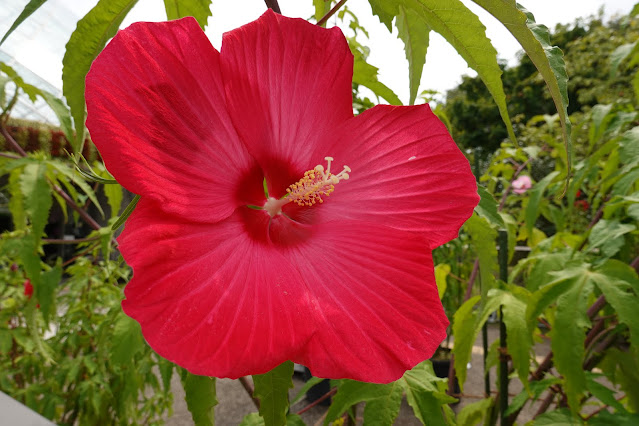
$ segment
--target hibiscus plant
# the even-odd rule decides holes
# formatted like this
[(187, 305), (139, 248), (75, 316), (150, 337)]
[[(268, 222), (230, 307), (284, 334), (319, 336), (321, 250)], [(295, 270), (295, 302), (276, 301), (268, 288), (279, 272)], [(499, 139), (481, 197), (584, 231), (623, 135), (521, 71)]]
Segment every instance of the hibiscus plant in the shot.
[[(226, 33), (218, 51), (203, 32), (210, 14), (211, 0), (164, 1), (167, 22), (141, 22), (119, 29), (136, 0), (100, 0), (78, 23), (65, 49), (62, 78), (64, 100), (28, 83), (8, 64), (0, 63), (1, 176), (7, 214), (0, 243), (0, 389), (58, 424), (162, 424), (171, 413), (175, 387), (181, 382), (195, 425), (213, 425), (217, 378), (239, 379), (258, 409), (244, 418), (243, 425), (301, 425), (323, 399), (331, 403), (321, 414), (324, 424), (393, 424), (404, 397), (422, 424), (509, 424), (529, 418), (541, 424), (603, 424), (639, 421), (639, 384), (639, 256), (639, 182), (638, 82), (625, 98), (584, 111), (568, 117), (567, 74), (561, 50), (551, 45), (548, 30), (515, 0), (472, 0), (509, 29), (545, 81), (556, 116), (540, 116), (515, 128), (509, 115), (497, 54), (479, 18), (460, 0), (368, 0), (373, 14), (403, 41), (409, 66), (410, 98), (407, 106), (379, 79), (363, 40), (367, 33), (345, 1), (313, 0), (311, 19), (290, 18), (275, 0), (266, 1), (260, 18)], [(431, 30), (443, 36), (478, 74), (493, 98), (508, 135), (483, 169), (477, 153), (457, 147), (449, 121), (426, 103), (415, 106)], [(59, 120), (59, 129), (11, 117), (18, 96), (48, 104)], [(482, 351), (485, 393), (475, 402), (453, 409), (465, 393), (468, 364), (476, 347)], [(635, 71), (639, 58), (636, 42), (609, 53), (612, 77), (621, 69)], [(446, 378), (436, 376), (429, 360), (443, 341), (454, 357)], [(330, 379), (329, 390), (320, 400), (294, 409), (309, 388), (323, 379)], [(295, 364), (308, 368), (315, 377), (289, 398)], [(0, 42), (11, 42), (11, 33), (46, 1), (30, 1)], [(499, 338), (488, 342), (488, 318), (497, 318)], [(38, 146), (43, 134), (50, 134), (47, 147)], [(631, 26), (639, 6), (627, 18)], [(483, 329), (483, 347), (475, 345)]]

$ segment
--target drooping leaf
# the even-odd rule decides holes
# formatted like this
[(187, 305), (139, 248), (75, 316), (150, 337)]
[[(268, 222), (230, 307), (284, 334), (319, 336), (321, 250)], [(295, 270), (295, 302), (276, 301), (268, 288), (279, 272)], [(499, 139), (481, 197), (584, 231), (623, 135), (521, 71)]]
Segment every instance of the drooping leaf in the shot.
[(564, 143), (566, 148), (567, 164), (570, 171), (572, 154), (571, 139), (571, 124), (567, 113), (568, 101), (567, 83), (568, 78), (562, 51), (550, 43), (550, 33), (547, 27), (536, 23), (533, 15), (514, 0), (472, 0), (486, 10), (504, 25), (518, 41), (543, 78), (548, 87), (558, 113), (562, 127)]
[(621, 412), (626, 411), (622, 404), (616, 399), (616, 391), (598, 382), (597, 379), (605, 376), (600, 374), (596, 374), (589, 371), (586, 372), (587, 384), (587, 388), (590, 393), (602, 402), (607, 405), (612, 407)]
[(403, 41), (406, 56), (409, 66), (409, 81), (410, 93), (409, 104), (413, 105), (416, 99), (425, 62), (429, 41), (429, 35), (430, 29), (424, 20), (413, 10), (403, 5), (399, 5), (399, 13), (395, 24), (398, 31), (398, 37)]
[(140, 325), (134, 320), (126, 315), (121, 311), (117, 316), (114, 323), (111, 346), (110, 358), (113, 363), (117, 365), (123, 365), (130, 364), (136, 354), (142, 352), (145, 344), (141, 332)]
[(214, 408), (218, 403), (216, 395), (216, 379), (213, 377), (200, 376), (188, 373), (184, 382), (185, 398), (188, 409), (191, 413), (195, 426), (212, 426), (215, 424), (214, 413)]
[(102, 208), (101, 204), (98, 200), (96, 195), (91, 186), (83, 179), (79, 178), (75, 170), (67, 165), (56, 159), (51, 160), (47, 163), (51, 168), (65, 176), (70, 179), (73, 183), (79, 187), (94, 205), (104, 218), (104, 212)]
[(202, 29), (204, 30), (207, 24), (207, 20), (211, 15), (211, 6), (212, 0), (164, 0), (165, 8), (168, 20), (173, 20), (189, 16), (194, 17)]
[(31, 223), (33, 236), (37, 241), (41, 238), (48, 220), (49, 212), (53, 202), (51, 194), (51, 189), (46, 178), (46, 165), (34, 162), (26, 165), (20, 178), (20, 186), (24, 201), (25, 211)]
[(7, 38), (18, 26), (32, 14), (41, 6), (47, 1), (45, 0), (30, 0), (18, 17), (16, 19), (0, 41), (1, 46)]
[(254, 396), (260, 400), (260, 408), (259, 413), (264, 418), (266, 426), (278, 426), (286, 423), (286, 416), (289, 406), (288, 390), (293, 387), (292, 378), (294, 365), (291, 361), (287, 361), (264, 374), (258, 375), (252, 375), (255, 387)]
[(501, 78), (502, 72), (497, 60), (497, 53), (490, 41), (485, 34), (485, 27), (476, 15), (472, 12), (459, 0), (402, 0), (395, 2), (384, 2), (380, 0), (369, 0), (374, 11), (386, 25), (389, 16), (396, 17), (400, 14), (399, 7), (403, 6), (421, 18), (430, 29), (437, 32), (445, 38), (477, 73), (491, 94), (497, 105), (511, 140), (516, 141), (506, 104), (506, 99)]
[(455, 337), (455, 345), (452, 352), (455, 356), (454, 364), (460, 387), (462, 391), (467, 375), (466, 367), (471, 357), (472, 351), (472, 347), (475, 341), (476, 336), (474, 332), (474, 328), (476, 320), (476, 315), (473, 309), (482, 297), (478, 295), (471, 298), (462, 304), (462, 305), (455, 313), (453, 319), (453, 334)]
[(525, 220), (527, 229), (529, 233), (532, 233), (535, 223), (539, 215), (540, 204), (544, 193), (549, 184), (552, 182), (559, 173), (558, 171), (554, 171), (535, 184), (531, 190), (528, 205), (526, 209)]
[(78, 153), (82, 151), (82, 146), (84, 141), (86, 112), (85, 103), (85, 78), (93, 61), (102, 50), (110, 38), (114, 36), (117, 30), (129, 11), (136, 4), (138, 0), (100, 0), (78, 23), (67, 44), (63, 62), (63, 92), (69, 106), (74, 122), (76, 135), (72, 142), (74, 152)]

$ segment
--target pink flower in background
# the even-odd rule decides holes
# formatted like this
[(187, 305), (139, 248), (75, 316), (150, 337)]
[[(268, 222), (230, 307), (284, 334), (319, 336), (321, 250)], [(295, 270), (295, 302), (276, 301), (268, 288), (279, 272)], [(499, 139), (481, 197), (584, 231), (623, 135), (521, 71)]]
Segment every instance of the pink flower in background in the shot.
[(458, 230), (478, 202), (475, 181), (465, 157), (427, 105), (410, 107), (377, 106), (353, 118), (351, 88), (353, 58), (340, 29), (323, 29), (299, 19), (288, 19), (268, 11), (258, 20), (225, 34), (220, 53), (213, 48), (193, 18), (163, 23), (137, 23), (118, 33), (96, 60), (86, 80), (87, 126), (109, 170), (127, 189), (142, 196), (119, 239), (122, 254), (135, 273), (125, 289), (124, 311), (139, 322), (147, 342), (161, 355), (196, 374), (231, 378), (264, 373), (288, 359), (309, 367), (315, 376), (388, 383), (431, 355), (444, 338), (447, 321), (436, 288), (431, 250), (457, 236)]
[(512, 184), (513, 191), (517, 194), (522, 194), (532, 187), (532, 182), (530, 177), (526, 175), (522, 175), (513, 181)]

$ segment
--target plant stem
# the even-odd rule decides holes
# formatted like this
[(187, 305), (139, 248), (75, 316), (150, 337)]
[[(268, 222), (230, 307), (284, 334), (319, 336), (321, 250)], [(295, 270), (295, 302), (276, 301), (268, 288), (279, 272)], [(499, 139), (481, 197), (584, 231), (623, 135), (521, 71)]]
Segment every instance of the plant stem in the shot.
[(243, 376), (238, 379), (252, 400), (254, 404), (259, 411), (260, 407), (260, 401), (256, 398), (254, 396), (254, 389), (253, 385), (246, 376)]
[(92, 237), (90, 238), (80, 238), (65, 240), (67, 239), (49, 239), (45, 238), (41, 240), (44, 244), (79, 244), (81, 243), (95, 241), (100, 239), (100, 237)]
[(278, 0), (265, 0), (266, 6), (270, 9), (279, 14), (281, 14), (281, 11), (278, 2)]
[(23, 157), (27, 155), (23, 148), (19, 145), (15, 139), (10, 135), (4, 126), (0, 126), (0, 131), (7, 142), (11, 145), (13, 149), (17, 152)]
[(335, 14), (346, 2), (348, 0), (340, 0), (327, 14), (318, 21), (316, 25), (321, 26), (322, 26), (327, 22), (329, 18)]
[(300, 415), (314, 407), (333, 395), (337, 392), (338, 388), (336, 387), (335, 387), (325, 394), (316, 400), (306, 406), (296, 413)]

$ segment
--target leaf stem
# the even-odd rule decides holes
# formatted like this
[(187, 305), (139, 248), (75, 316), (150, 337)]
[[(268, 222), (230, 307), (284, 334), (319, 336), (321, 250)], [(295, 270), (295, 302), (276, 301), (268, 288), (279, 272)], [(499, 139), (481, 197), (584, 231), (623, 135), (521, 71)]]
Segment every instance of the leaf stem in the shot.
[(316, 25), (321, 26), (322, 26), (345, 4), (347, 0), (340, 0), (327, 14), (318, 21)]
[(20, 156), (24, 157), (27, 155), (23, 148), (19, 145), (15, 139), (9, 134), (4, 125), (3, 125), (1, 126), (0, 127), (0, 131), (7, 142), (11, 145), (14, 150), (20, 154)]
[(238, 379), (252, 400), (254, 404), (259, 411), (260, 407), (260, 401), (256, 398), (254, 396), (254, 387), (253, 385), (246, 376), (243, 376)]

